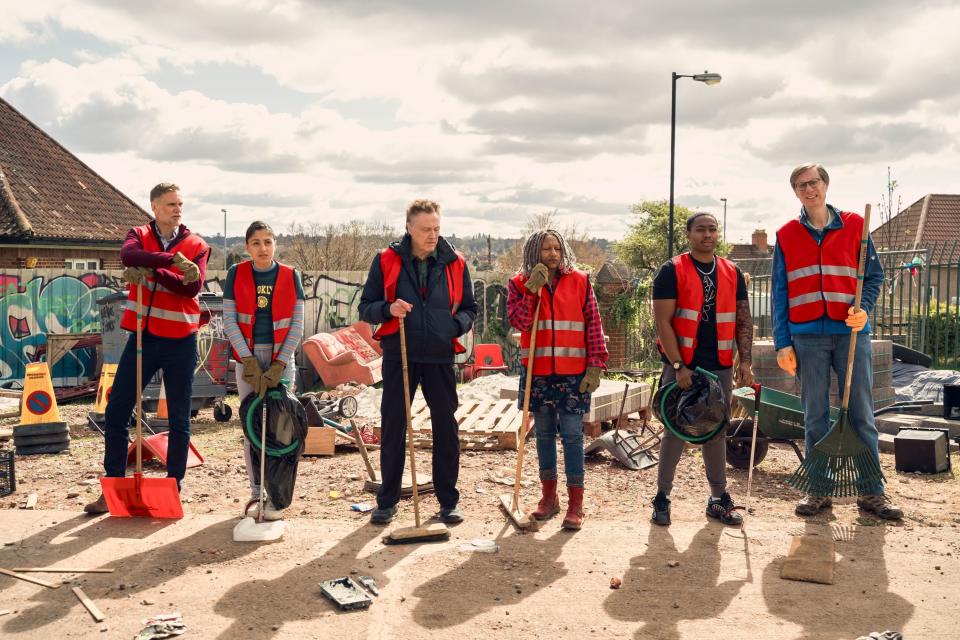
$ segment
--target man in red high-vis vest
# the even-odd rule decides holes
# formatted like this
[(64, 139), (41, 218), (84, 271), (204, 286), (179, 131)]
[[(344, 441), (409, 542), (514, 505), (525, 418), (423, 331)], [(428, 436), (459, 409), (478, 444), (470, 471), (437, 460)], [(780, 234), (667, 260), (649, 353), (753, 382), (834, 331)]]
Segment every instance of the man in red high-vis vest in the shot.
[(454, 416), (458, 406), (454, 354), (464, 350), (457, 339), (471, 330), (477, 311), (472, 284), (464, 259), (440, 234), (440, 206), (431, 200), (415, 200), (406, 210), (406, 234), (374, 257), (361, 297), (359, 311), (361, 320), (380, 326), (375, 335), (383, 349), (380, 459), (382, 482), (377, 498), (377, 507), (371, 514), (371, 523), (385, 524), (391, 521), (397, 509), (405, 460), (406, 425), (398, 318), (404, 318), (409, 380), (412, 395), (420, 387), (430, 410), (432, 430), (432, 476), (440, 508), (440, 517), (444, 522), (455, 523), (463, 520), (456, 485), (459, 472), (459, 453), (458, 424)]
[[(676, 380), (679, 387), (688, 388), (692, 383), (693, 370), (698, 367), (718, 375), (728, 405), (731, 398), (734, 379), (734, 351), (740, 353), (735, 377), (741, 385), (753, 385), (752, 360), (753, 327), (744, 276), (734, 263), (715, 254), (720, 237), (716, 217), (707, 213), (695, 213), (686, 220), (686, 234), (690, 251), (674, 257), (661, 267), (653, 283), (653, 303), (660, 353), (664, 364), (661, 386)], [(706, 515), (731, 525), (739, 525), (743, 517), (734, 510), (734, 503), (726, 489), (726, 457), (725, 440), (722, 433), (702, 444), (703, 460), (711, 494), (707, 502)], [(674, 477), (685, 443), (670, 431), (665, 429), (661, 446), (658, 470), (658, 492), (654, 499), (652, 521), (659, 525), (670, 525), (670, 494)]]
[[(847, 417), (850, 426), (867, 446), (879, 467), (879, 436), (874, 420), (872, 352), (869, 317), (879, 296), (884, 280), (884, 273), (871, 239), (867, 238), (867, 250), (860, 308), (854, 309), (864, 218), (858, 214), (839, 210), (825, 201), (831, 177), (822, 165), (812, 163), (797, 166), (790, 175), (790, 185), (802, 206), (799, 216), (778, 229), (771, 273), (771, 290), (774, 342), (779, 366), (788, 373), (799, 378), (804, 420), (806, 454), (810, 454), (815, 445), (831, 429), (830, 406), (831, 370), (837, 377), (839, 394), (842, 395), (851, 336), (855, 335), (855, 349)], [(857, 486), (859, 507), (883, 519), (900, 520), (903, 513), (885, 493), (881, 480)], [(829, 496), (806, 495), (796, 504), (795, 513), (801, 516), (812, 516), (833, 505)]]
[[(142, 289), (143, 305), (142, 381), (145, 387), (158, 371), (162, 371), (169, 412), (169, 429), (167, 475), (176, 479), (179, 487), (185, 473), (190, 437), (192, 386), (197, 360), (197, 332), (200, 322), (199, 294), (203, 283), (209, 250), (204, 240), (181, 223), (183, 204), (179, 187), (171, 183), (160, 183), (151, 190), (150, 197), (154, 220), (145, 225), (130, 229), (121, 249), (121, 260), (125, 266), (124, 278), (130, 283), (127, 301), (120, 326), (131, 333), (121, 358), (106, 410), (104, 468), (106, 477), (124, 477), (126, 468), (129, 424), (136, 400), (136, 340), (138, 288)], [(104, 513), (108, 511), (103, 495), (84, 507), (86, 513)]]

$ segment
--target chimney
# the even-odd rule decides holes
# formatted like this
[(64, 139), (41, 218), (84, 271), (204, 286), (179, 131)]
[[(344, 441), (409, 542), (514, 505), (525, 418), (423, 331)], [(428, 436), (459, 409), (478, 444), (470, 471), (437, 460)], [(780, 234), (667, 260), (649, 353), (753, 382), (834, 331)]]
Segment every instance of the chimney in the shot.
[(758, 229), (753, 232), (751, 245), (764, 254), (768, 253), (767, 235), (765, 229)]

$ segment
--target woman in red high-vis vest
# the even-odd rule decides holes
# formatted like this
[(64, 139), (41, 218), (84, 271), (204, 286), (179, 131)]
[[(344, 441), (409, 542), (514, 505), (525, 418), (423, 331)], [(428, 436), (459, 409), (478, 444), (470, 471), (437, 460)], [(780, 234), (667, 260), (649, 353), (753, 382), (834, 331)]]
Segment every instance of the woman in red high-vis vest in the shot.
[[(546, 230), (532, 234), (525, 243), (522, 264), (518, 274), (509, 281), (507, 311), (510, 324), (521, 331), (521, 365), (519, 409), (523, 409), (526, 374), (533, 374), (529, 411), (534, 419), (542, 494), (538, 507), (531, 515), (538, 520), (544, 520), (559, 512), (556, 440), (558, 433), (562, 442), (569, 504), (562, 526), (568, 529), (581, 529), (583, 518), (584, 466), (583, 417), (590, 409), (591, 395), (599, 386), (600, 376), (608, 355), (596, 299), (587, 274), (575, 268), (575, 257), (558, 231)], [(534, 354), (529, 353), (534, 313), (538, 299), (540, 303)]]
[[(282, 378), (288, 380), (291, 389), (295, 381), (295, 351), (303, 335), (303, 318), (304, 296), (299, 275), (294, 268), (275, 261), (276, 242), (272, 227), (258, 220), (250, 225), (245, 234), (246, 250), (251, 258), (229, 268), (224, 289), (224, 331), (231, 344), (236, 365), (237, 394), (243, 399), (250, 393), (265, 395), (267, 390), (277, 386)], [(254, 474), (249, 441), (244, 436), (243, 451), (253, 500), (260, 497), (259, 477)], [(267, 499), (264, 519), (273, 520), (282, 517)], [(255, 517), (259, 506), (257, 502), (250, 507)]]

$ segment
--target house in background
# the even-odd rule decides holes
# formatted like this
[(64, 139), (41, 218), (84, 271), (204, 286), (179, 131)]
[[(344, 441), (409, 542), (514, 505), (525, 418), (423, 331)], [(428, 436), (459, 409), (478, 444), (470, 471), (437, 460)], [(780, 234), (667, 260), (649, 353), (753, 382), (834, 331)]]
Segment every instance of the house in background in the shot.
[(749, 273), (753, 275), (769, 275), (771, 267), (771, 260), (773, 253), (773, 246), (768, 244), (766, 231), (762, 229), (753, 230), (750, 244), (733, 244), (730, 252), (726, 257), (736, 263), (744, 273)]
[(0, 269), (120, 269), (119, 249), (129, 228), (144, 224), (152, 219), (150, 215), (0, 97)]

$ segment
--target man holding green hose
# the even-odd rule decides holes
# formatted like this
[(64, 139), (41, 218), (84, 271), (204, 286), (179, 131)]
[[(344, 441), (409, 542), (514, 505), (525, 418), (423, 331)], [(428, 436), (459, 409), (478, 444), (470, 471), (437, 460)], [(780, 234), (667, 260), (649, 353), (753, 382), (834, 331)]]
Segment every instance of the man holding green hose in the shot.
[[(736, 375), (738, 383), (744, 386), (753, 385), (752, 352), (753, 328), (744, 276), (734, 263), (715, 254), (719, 240), (718, 223), (713, 215), (701, 212), (692, 214), (685, 223), (690, 251), (672, 258), (661, 267), (653, 282), (653, 305), (663, 369), (661, 387), (675, 381), (681, 389), (689, 388), (693, 380), (693, 370), (698, 367), (716, 374), (729, 405), (734, 381), (734, 348), (740, 353)], [(719, 435), (702, 444), (702, 453), (711, 495), (707, 502), (706, 515), (728, 525), (739, 525), (743, 519), (734, 509), (734, 503), (726, 489), (726, 454), (724, 437)], [(670, 494), (676, 469), (686, 443), (667, 428), (661, 442), (658, 472), (658, 492), (653, 501), (652, 522), (665, 526), (670, 524)]]

